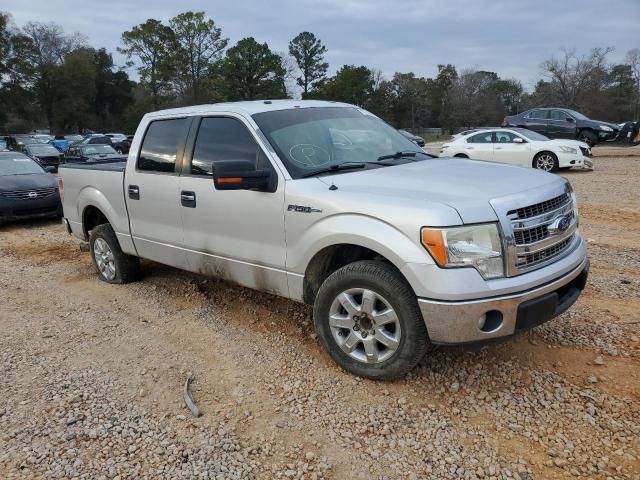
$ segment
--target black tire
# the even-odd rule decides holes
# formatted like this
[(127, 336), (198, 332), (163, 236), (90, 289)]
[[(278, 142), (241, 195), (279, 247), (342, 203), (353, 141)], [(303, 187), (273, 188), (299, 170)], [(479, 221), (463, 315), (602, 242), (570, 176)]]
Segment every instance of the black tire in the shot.
[[(90, 234), (89, 244), (92, 261), (100, 279), (108, 283), (117, 284), (122, 284), (134, 281), (139, 278), (140, 268), (139, 258), (137, 257), (125, 254), (121, 249), (115, 233), (110, 224), (101, 224), (93, 229)], [(100, 243), (99, 241), (105, 242), (113, 256), (113, 264), (115, 271), (113, 278), (111, 278), (99, 267), (95, 252), (96, 246), (96, 242)]]
[(586, 143), (591, 147), (595, 146), (596, 145), (598, 141), (598, 137), (596, 133), (591, 130), (586, 129), (581, 131), (580, 132), (577, 139)]
[[(532, 162), (532, 166), (534, 169), (538, 169), (549, 172), (557, 172), (559, 169), (559, 164), (557, 156), (552, 152), (545, 151), (540, 153), (536, 154)], [(549, 169), (539, 166), (542, 162), (543, 157), (547, 157), (551, 159), (552, 164)], [(543, 162), (547, 165), (549, 165), (549, 162)]]
[(456, 158), (467, 158), (467, 159), (469, 158), (468, 155), (464, 154), (457, 154), (453, 156)]
[[(358, 261), (342, 267), (327, 278), (320, 287), (314, 303), (314, 323), (317, 334), (333, 360), (346, 370), (362, 377), (379, 380), (388, 380), (403, 376), (416, 366), (425, 355), (429, 342), (426, 327), (415, 296), (410, 286), (397, 270), (390, 265), (380, 261)], [(387, 301), (396, 313), (401, 333), (395, 352), (388, 358), (378, 363), (368, 363), (353, 358), (342, 350), (333, 335), (329, 320), (331, 306), (341, 293), (354, 288), (370, 289)]]

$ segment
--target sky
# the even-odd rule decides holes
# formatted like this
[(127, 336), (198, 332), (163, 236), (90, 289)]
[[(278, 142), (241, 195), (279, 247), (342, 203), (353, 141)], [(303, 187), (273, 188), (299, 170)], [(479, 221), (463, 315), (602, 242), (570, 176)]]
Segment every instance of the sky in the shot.
[(312, 31), (329, 48), (326, 57), (332, 74), (344, 64), (364, 65), (381, 71), (388, 79), (396, 72), (414, 71), (418, 76), (435, 77), (438, 64), (453, 63), (459, 70), (470, 68), (494, 71), (502, 78), (518, 78), (527, 89), (532, 89), (541, 74), (540, 65), (544, 59), (561, 53), (561, 48), (576, 49), (579, 54), (595, 47), (613, 46), (615, 50), (609, 57), (610, 62), (621, 62), (629, 49), (640, 48), (640, 0), (518, 0), (461, 1), (457, 0), (265, 0), (259, 1), (169, 0), (2, 0), (0, 11), (10, 12), (17, 27), (30, 21), (59, 23), (68, 34), (77, 31), (86, 35), (91, 45), (97, 48), (103, 47), (112, 52), (116, 65), (124, 65), (126, 59), (116, 52), (122, 32), (150, 18), (165, 21), (184, 10), (203, 11), (216, 22), (231, 45), (243, 37), (252, 36), (261, 43), (266, 41), (275, 52), (285, 52), (289, 41), (301, 31)]

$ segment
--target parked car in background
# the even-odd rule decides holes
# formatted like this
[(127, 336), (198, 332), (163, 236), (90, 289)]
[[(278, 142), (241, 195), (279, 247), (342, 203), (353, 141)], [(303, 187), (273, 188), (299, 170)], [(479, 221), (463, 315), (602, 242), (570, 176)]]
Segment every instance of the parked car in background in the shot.
[(48, 142), (42, 138), (36, 138), (32, 135), (28, 134), (17, 134), (15, 135), (11, 135), (7, 138), (8, 142), (8, 146), (10, 150), (23, 151), (25, 145), (32, 144), (45, 144)]
[(590, 147), (586, 143), (568, 139), (558, 139), (552, 140), (545, 136), (533, 131), (523, 128), (493, 129), (476, 132), (448, 143), (443, 144), (439, 155), (445, 157), (457, 157), (491, 161), (534, 168), (550, 172), (554, 172), (562, 168), (593, 168), (593, 164)]
[(506, 338), (547, 321), (570, 308), (586, 285), (589, 263), (579, 229), (575, 195), (568, 181), (561, 176), (489, 162), (431, 157), (379, 118), (355, 106), (333, 102), (294, 100), (273, 100), (193, 106), (145, 114), (138, 129), (127, 162), (107, 165), (65, 164), (60, 167), (66, 229), (89, 244), (91, 258), (100, 279), (109, 283), (125, 283), (137, 279), (141, 258), (208, 275), (313, 305), (313, 321), (319, 340), (338, 364), (355, 375), (387, 380), (405, 374), (421, 361), (429, 344), (481, 344)]
[(418, 146), (423, 147), (425, 146), (425, 140), (421, 137), (413, 134), (403, 129), (398, 129), (398, 132), (401, 133), (404, 137), (417, 144)]
[(502, 127), (520, 127), (529, 129), (553, 139), (563, 138), (570, 139), (577, 139), (593, 147), (598, 143), (613, 140), (617, 137), (620, 127), (616, 124), (590, 119), (584, 115), (571, 109), (557, 108), (535, 108), (516, 115), (503, 117)]
[(70, 141), (66, 139), (63, 135), (56, 135), (52, 141), (51, 139), (48, 143), (57, 149), (61, 152), (62, 152), (66, 151), (71, 143)]
[(105, 135), (111, 138), (114, 149), (120, 153), (128, 153), (131, 143), (128, 139), (126, 135), (119, 133), (106, 133)]
[(102, 162), (126, 161), (127, 156), (119, 153), (110, 145), (104, 144), (76, 144), (78, 145), (73, 145), (65, 152), (64, 159), (64, 163), (70, 163), (87, 162), (91, 163)]
[(84, 136), (79, 134), (66, 134), (68, 135), (64, 135), (64, 139), (67, 140), (71, 143), (79, 142), (83, 140), (84, 138)]
[(36, 217), (62, 217), (62, 208), (58, 188), (57, 177), (46, 171), (39, 163), (19, 152), (0, 152), (0, 223), (16, 219)]
[(53, 146), (49, 144), (29, 144), (24, 147), (23, 151), (30, 157), (45, 167), (53, 167), (56, 173), (58, 168), (63, 159), (63, 153)]
[(0, 151), (7, 150), (8, 150), (8, 146), (6, 140), (4, 139), (0, 139)]

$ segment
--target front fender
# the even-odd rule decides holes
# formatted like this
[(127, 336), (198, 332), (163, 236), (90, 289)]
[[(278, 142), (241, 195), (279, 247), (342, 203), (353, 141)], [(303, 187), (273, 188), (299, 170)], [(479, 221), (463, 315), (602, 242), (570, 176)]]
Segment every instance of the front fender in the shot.
[(419, 244), (419, 232), (416, 228), (415, 238), (410, 238), (404, 233), (393, 226), (380, 220), (366, 215), (349, 213), (338, 214), (323, 218), (307, 228), (297, 239), (287, 238), (287, 270), (293, 274), (304, 275), (308, 264), (316, 254), (326, 247), (341, 244), (349, 244), (361, 246), (374, 251), (387, 259), (400, 270), (407, 263), (434, 263), (431, 257)]

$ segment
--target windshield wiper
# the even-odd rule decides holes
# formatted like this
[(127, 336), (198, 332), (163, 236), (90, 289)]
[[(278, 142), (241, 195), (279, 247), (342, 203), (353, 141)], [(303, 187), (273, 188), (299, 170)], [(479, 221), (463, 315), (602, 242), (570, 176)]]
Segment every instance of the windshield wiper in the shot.
[[(414, 158), (418, 154), (422, 154), (426, 156), (430, 155), (426, 153), (421, 151), (400, 151), (395, 153), (381, 156), (376, 159), (380, 161), (391, 159), (395, 159)], [(414, 161), (416, 160), (411, 160)]]
[(342, 170), (357, 169), (365, 167), (366, 163), (358, 162), (344, 162), (344, 163), (333, 165), (329, 167), (321, 169), (302, 175), (301, 178), (306, 178), (314, 176), (320, 174), (325, 173), (329, 173)]

